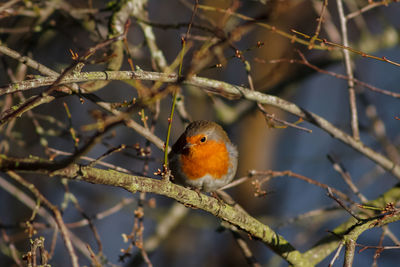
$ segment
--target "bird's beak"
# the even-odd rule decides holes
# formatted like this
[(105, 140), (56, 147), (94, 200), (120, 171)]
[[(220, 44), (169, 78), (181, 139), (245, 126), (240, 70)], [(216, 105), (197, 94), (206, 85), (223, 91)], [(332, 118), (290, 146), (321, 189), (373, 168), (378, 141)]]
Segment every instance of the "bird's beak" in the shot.
[(184, 145), (183, 150), (188, 150), (191, 146), (192, 148), (193, 144), (189, 142), (188, 142)]

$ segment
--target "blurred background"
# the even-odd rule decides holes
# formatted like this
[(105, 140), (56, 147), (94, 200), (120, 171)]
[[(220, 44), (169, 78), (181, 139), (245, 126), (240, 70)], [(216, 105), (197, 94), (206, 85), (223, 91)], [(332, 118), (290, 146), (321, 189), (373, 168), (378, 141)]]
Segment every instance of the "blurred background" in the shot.
[[(299, 50), (315, 66), (323, 70), (346, 75), (341, 49), (326, 50), (312, 49), (254, 23), (223, 13), (198, 7), (188, 40), (192, 45), (184, 59), (183, 72), (195, 71), (195, 75), (249, 87), (249, 82), (244, 60), (249, 64), (255, 90), (278, 96), (323, 117), (347, 133), (351, 133), (347, 81), (315, 70), (290, 60), (300, 60)], [(133, 195), (121, 189), (23, 173), (23, 177), (36, 186), (44, 196), (61, 209), (65, 223), (75, 223), (85, 219), (73, 201), (91, 218), (115, 207), (121, 208), (93, 221), (101, 241), (102, 260), (105, 266), (147, 266), (138, 255), (141, 251), (124, 240), (123, 235), (130, 235), (135, 223), (135, 211), (141, 201), (144, 208), (144, 243), (155, 235), (157, 229), (166, 218), (172, 217), (171, 208), (179, 210), (175, 226), (148, 254), (153, 266), (244, 266), (246, 262), (231, 233), (221, 230), (220, 220), (202, 211), (178, 208), (173, 200), (158, 195)], [(239, 149), (239, 167), (236, 177), (245, 177), (250, 170), (289, 170), (329, 185), (346, 193), (359, 202), (328, 159), (327, 154), (334, 156), (346, 169), (362, 194), (371, 201), (394, 186), (398, 180), (370, 160), (311, 124), (303, 122), (298, 125), (311, 129), (312, 133), (290, 127), (284, 128), (266, 119), (255, 103), (240, 99), (232, 99), (209, 93), (192, 86), (181, 86), (183, 106), (192, 120), (205, 119), (219, 122)], [(73, 62), (70, 50), (81, 55), (91, 47), (109, 37), (113, 30), (110, 21), (123, 2), (90, 1), (0, 1), (0, 46), (10, 48), (58, 72), (66, 68)], [(324, 189), (290, 177), (277, 177), (264, 184), (265, 196), (254, 197), (255, 189), (250, 181), (225, 191), (249, 213), (282, 235), (300, 251), (306, 251), (330, 231), (350, 217), (328, 197)], [(106, 112), (95, 103), (77, 94), (58, 94), (52, 102), (42, 105), (1, 127), (1, 153), (11, 156), (26, 157), (32, 155), (46, 158), (56, 154), (61, 158), (61, 152), (73, 153), (76, 145), (69, 131), (75, 129), (81, 145), (91, 137), (93, 132), (83, 130), (83, 126), (92, 124)], [(192, 15), (194, 1), (150, 0), (142, 11), (131, 16), (121, 70), (130, 70), (129, 57), (137, 70), (162, 71), (164, 65), (154, 58), (144, 29), (150, 25), (155, 37), (155, 43), (164, 56), (167, 66), (173, 62), (182, 48), (181, 39), (185, 34)], [(400, 18), (400, 4), (394, 1), (378, 2), (344, 0), (345, 14), (352, 14), (347, 23), (350, 46), (365, 53), (400, 62), (399, 36)], [(324, 1), (298, 0), (294, 1), (274, 0), (267, 1), (201, 0), (200, 4), (242, 14), (292, 35), (292, 30), (311, 36), (315, 34)], [(356, 86), (360, 134), (365, 145), (399, 163), (400, 121), (394, 118), (400, 114), (398, 99)], [(95, 159), (124, 143), (127, 148), (107, 156), (103, 161), (122, 168), (131, 173), (150, 176), (162, 166), (163, 152), (129, 127), (120, 125), (111, 130), (86, 156)], [(33, 195), (5, 173), (0, 173), (0, 224), (2, 233), (0, 245), (0, 261), (3, 266), (17, 265), (7, 250), (10, 241), (22, 255), (30, 249), (29, 236), (22, 224), (32, 216), (32, 211), (12, 188), (17, 188), (35, 200)], [(399, 67), (383, 61), (375, 60), (351, 53), (355, 78), (391, 92), (399, 92)], [(138, 96), (139, 85), (113, 80), (91, 93), (106, 103), (122, 103)], [(0, 51), (0, 87), (41, 74)], [(54, 266), (67, 266), (70, 260), (60, 236), (55, 237), (45, 218), (37, 215), (34, 221), (37, 233), (32, 237), (45, 236), (45, 248), (50, 251), (52, 240), (57, 239), (52, 259), (49, 263)], [(172, 101), (171, 94), (165, 94), (158, 104), (143, 110), (156, 136), (165, 140)], [(342, 43), (337, 1), (329, 0), (325, 11), (320, 36), (334, 43)], [(81, 266), (93, 264), (84, 246), (86, 242), (97, 255), (101, 249), (88, 224), (70, 228), (85, 250), (77, 252)], [(260, 242), (243, 235), (258, 262), (265, 266), (284, 266), (288, 265)], [(46, 89), (42, 87), (21, 93), (2, 95), (0, 101), (2, 112)], [(103, 70), (110, 67), (107, 62), (110, 53), (107, 48), (96, 53), (82, 71)], [(384, 250), (377, 260), (379, 266), (396, 266), (399, 258), (398, 250)], [(378, 245), (383, 230), (377, 228), (365, 232), (357, 242), (364, 245)], [(373, 265), (375, 249), (356, 253), (354, 266)], [(177, 112), (173, 122), (171, 143), (175, 141), (184, 129), (185, 121)], [(266, 111), (278, 118), (294, 123), (299, 119), (273, 107), (265, 106)], [(210, 55), (200, 62), (197, 57), (202, 48), (211, 43)], [(394, 222), (389, 228), (394, 235), (400, 237), (400, 225)], [(134, 113), (131, 118), (142, 125), (141, 114)], [(318, 265), (327, 266), (332, 259), (333, 253)], [(394, 245), (393, 241), (386, 237), (382, 245)], [(343, 251), (335, 265), (343, 265)], [(242, 58), (235, 57), (236, 51), (240, 51)], [(143, 82), (149, 89), (153, 82)], [(130, 1), (138, 6), (143, 1)]]

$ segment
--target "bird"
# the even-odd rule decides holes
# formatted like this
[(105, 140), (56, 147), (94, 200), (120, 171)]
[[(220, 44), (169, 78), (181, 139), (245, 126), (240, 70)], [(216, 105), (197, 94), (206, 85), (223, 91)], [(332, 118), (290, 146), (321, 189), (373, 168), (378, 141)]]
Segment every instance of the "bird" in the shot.
[(175, 183), (205, 192), (214, 192), (220, 188), (230, 183), (235, 176), (238, 163), (238, 151), (236, 147), (230, 140), (227, 134), (221, 126), (215, 122), (203, 120), (198, 120), (190, 123), (185, 130), (172, 147), (172, 149), (168, 156), (169, 160), (169, 167)]

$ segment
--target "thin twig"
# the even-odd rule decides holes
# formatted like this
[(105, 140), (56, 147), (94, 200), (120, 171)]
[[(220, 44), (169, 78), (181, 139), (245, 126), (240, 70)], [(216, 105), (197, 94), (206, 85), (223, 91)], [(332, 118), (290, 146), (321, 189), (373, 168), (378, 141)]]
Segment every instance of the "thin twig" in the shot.
[(329, 160), (332, 164), (333, 165), (333, 169), (338, 172), (349, 187), (355, 195), (357, 195), (362, 202), (362, 203), (366, 203), (368, 200), (360, 191), (352, 181), (351, 177), (349, 173), (344, 167), (332, 154), (328, 154), (327, 156)]
[[(101, 220), (120, 211), (121, 209), (127, 205), (131, 204), (134, 200), (133, 198), (124, 198), (118, 203), (112, 207), (99, 213), (98, 213), (91, 217), (93, 221), (94, 220)], [(75, 228), (87, 226), (90, 222), (85, 218), (79, 221), (68, 223), (66, 224), (68, 228)]]
[(384, 229), (385, 233), (385, 235), (391, 239), (393, 243), (397, 244), (396, 245), (400, 247), (400, 241), (389, 228), (390, 227), (386, 225), (383, 229)]
[(328, 0), (324, 0), (324, 1), (322, 5), (320, 15), (318, 19), (317, 18), (318, 23), (313, 37), (311, 38), (310, 43), (308, 47), (310, 49), (312, 49), (314, 45), (315, 40), (317, 39), (320, 33), (322, 23), (324, 19), (324, 14), (327, 8), (328, 4)]
[[(80, 159), (91, 162), (96, 161), (96, 164), (99, 165), (113, 169), (117, 171), (128, 173), (132, 173), (130, 171), (124, 168), (117, 166), (113, 164), (102, 161), (91, 157), (86, 156), (82, 156), (78, 158)], [(58, 155), (71, 156), (73, 155), (73, 153), (62, 151), (54, 148), (48, 147), (49, 151), (55, 154), (54, 157)]]
[(321, 208), (309, 211), (291, 218), (286, 219), (276, 226), (279, 228), (284, 227), (291, 224), (308, 219), (312, 221), (314, 217), (315, 218), (319, 220), (323, 218), (324, 220), (328, 220), (329, 216), (328, 214), (339, 210), (340, 208), (336, 206), (338, 205), (328, 206), (330, 207)]
[(239, 247), (248, 265), (248, 266), (257, 267), (261, 267), (261, 265), (256, 259), (253, 254), (248, 245), (244, 239), (239, 233), (239, 230), (234, 226), (228, 223), (224, 222), (220, 224), (225, 228), (229, 230), (232, 234), (234, 239)]
[(5, 230), (6, 229), (1, 229), (1, 236), (4, 241), (6, 246), (8, 246), (11, 256), (17, 266), (22, 267), (23, 265), (18, 255), (18, 251), (15, 246), (14, 242), (11, 241)]
[(115, 153), (117, 153), (125, 149), (126, 147), (126, 145), (122, 144), (117, 147), (114, 147), (110, 149), (104, 153), (99, 157), (95, 160), (91, 162), (90, 162), (89, 166), (95, 167), (94, 166), (96, 165), (102, 160), (107, 157)]
[(0, 43), (0, 53), (1, 53), (15, 59), (24, 64), (38, 71), (39, 72), (48, 76), (58, 76), (59, 74), (57, 72), (34, 60), (29, 57), (21, 55), (21, 54), (16, 51), (6, 47), (4, 43)]
[[(358, 117), (355, 92), (353, 79), (352, 62), (350, 58), (350, 54), (348, 50), (343, 50), (345, 65), (346, 73), (349, 78), (348, 82), (349, 98), (351, 118), (351, 126), (354, 140), (359, 140), (360, 136), (359, 137)], [(349, 46), (348, 36), (347, 29), (347, 21), (345, 17), (344, 12), (342, 0), (336, 0), (340, 21), (342, 36), (342, 41), (344, 46), (347, 47)]]
[[(323, 21), (323, 25), (325, 32), (329, 37), (329, 39), (335, 42), (339, 42), (340, 40), (340, 34), (329, 11), (329, 9), (325, 8)], [(312, 4), (314, 9), (316, 13), (319, 13), (322, 9), (324, 4), (328, 5), (327, 4), (328, 1), (321, 2), (323, 1), (313, 1)]]
[(344, 245), (344, 242), (341, 242), (338, 247), (334, 256), (330, 262), (328, 266), (328, 267), (332, 267), (337, 258), (338, 258), (341, 251)]
[(340, 191), (329, 186), (323, 183), (317, 181), (308, 177), (295, 173), (289, 170), (285, 171), (274, 171), (270, 170), (266, 171), (258, 171), (252, 170), (250, 172), (253, 177), (261, 176), (265, 176), (267, 181), (268, 179), (282, 176), (286, 176), (302, 180), (306, 182), (328, 190), (328, 189), (347, 201), (354, 203), (348, 196)]
[(357, 244), (355, 245), (363, 248), (360, 251), (360, 252), (365, 250), (368, 249), (376, 249), (389, 250), (400, 249), (400, 246), (373, 246)]
[(327, 190), (327, 195), (334, 200), (344, 209), (352, 216), (358, 221), (362, 221), (362, 219), (353, 211), (344, 204), (341, 200), (334, 196), (330, 187), (328, 187)]
[(72, 194), (69, 189), (68, 184), (69, 183), (63, 183), (64, 185), (65, 190), (65, 194), (69, 196), (69, 197), (72, 201), (74, 205), (76, 210), (80, 213), (83, 218), (85, 218), (88, 223), (89, 228), (90, 228), (93, 233), (95, 239), (98, 246), (99, 254), (102, 255), (103, 253), (103, 247), (100, 236), (96, 227), (95, 227), (93, 219), (88, 215), (80, 205), (77, 199)]
[(383, 5), (387, 5), (387, 2), (389, 1), (382, 1), (378, 2), (369, 2), (368, 5), (365, 6), (357, 11), (350, 13), (346, 15), (346, 19), (347, 21), (352, 19), (359, 15), (368, 11), (376, 7), (382, 6)]
[[(383, 250), (383, 249), (380, 248), (376, 249), (376, 250), (374, 254), (372, 267), (376, 267), (378, 266), (377, 263), (377, 259), (378, 259), (380, 255)], [(383, 246), (383, 241), (385, 236), (385, 232), (383, 228), (381, 233), (378, 246), (381, 247)], [(385, 225), (384, 227), (386, 227)]]

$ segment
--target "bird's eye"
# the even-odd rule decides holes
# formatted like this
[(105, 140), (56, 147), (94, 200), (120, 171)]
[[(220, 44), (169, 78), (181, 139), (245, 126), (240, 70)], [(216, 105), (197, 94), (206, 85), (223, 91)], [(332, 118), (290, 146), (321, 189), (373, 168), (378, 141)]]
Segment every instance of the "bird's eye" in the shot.
[(200, 141), (202, 143), (204, 143), (207, 139), (205, 136), (201, 138)]

